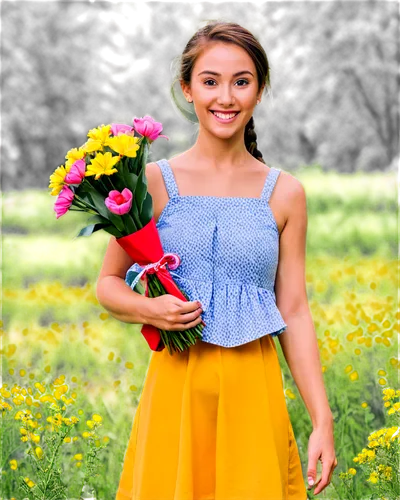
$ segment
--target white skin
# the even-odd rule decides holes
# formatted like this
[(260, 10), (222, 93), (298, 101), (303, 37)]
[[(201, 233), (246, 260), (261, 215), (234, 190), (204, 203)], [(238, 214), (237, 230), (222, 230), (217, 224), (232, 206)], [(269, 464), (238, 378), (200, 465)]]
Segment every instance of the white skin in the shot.
[[(190, 151), (193, 156), (203, 157), (206, 164), (213, 168), (230, 169), (252, 160), (244, 144), (244, 127), (252, 116), (257, 102), (261, 100), (264, 84), (259, 91), (255, 65), (247, 52), (237, 45), (218, 42), (213, 42), (205, 48), (197, 59), (192, 71), (190, 86), (186, 86), (182, 81), (181, 84), (185, 97), (192, 102), (199, 122), (199, 134), (195, 145)], [(227, 124), (218, 122), (209, 110), (240, 111), (234, 122)], [(237, 76), (233, 76), (238, 72), (245, 72)], [(219, 73), (219, 76), (208, 72)]]

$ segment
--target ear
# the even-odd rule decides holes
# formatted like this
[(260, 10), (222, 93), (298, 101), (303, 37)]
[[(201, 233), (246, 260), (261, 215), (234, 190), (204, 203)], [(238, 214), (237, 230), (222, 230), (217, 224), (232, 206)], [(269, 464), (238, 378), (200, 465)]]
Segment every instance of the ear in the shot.
[(187, 85), (183, 80), (179, 80), (180, 82), (181, 88), (184, 95), (185, 99), (191, 101), (192, 99), (191, 94), (190, 85)]
[(257, 95), (257, 99), (260, 100), (261, 103), (261, 99), (265, 86), (265, 84), (266, 83), (262, 84), (261, 88)]

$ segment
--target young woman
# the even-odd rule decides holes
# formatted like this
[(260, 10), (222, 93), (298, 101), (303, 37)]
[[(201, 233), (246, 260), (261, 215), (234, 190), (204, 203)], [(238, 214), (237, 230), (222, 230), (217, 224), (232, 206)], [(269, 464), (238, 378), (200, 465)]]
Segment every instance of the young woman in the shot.
[[(182, 54), (178, 75), (182, 92), (199, 124), (198, 137), (193, 147), (170, 160), (163, 159), (146, 165), (148, 188), (154, 203), (154, 216), (165, 252), (176, 252), (181, 258), (181, 265), (170, 274), (192, 300), (186, 303), (171, 295), (149, 298), (134, 292), (124, 281), (128, 268), (134, 263), (111, 237), (98, 282), (97, 295), (100, 302), (117, 319), (130, 323), (149, 324), (168, 330), (182, 331), (204, 320), (203, 339), (182, 353), (169, 354), (167, 350), (153, 351), (126, 452), (116, 500), (307, 500), (307, 493), (297, 446), (285, 401), (281, 370), (273, 337), (278, 337), (288, 364), (311, 418), (313, 430), (309, 440), (307, 477), (314, 482), (314, 494), (318, 494), (328, 485), (337, 462), (334, 449), (333, 419), (324, 388), (317, 341), (308, 303), (305, 282), (305, 255), (307, 218), (305, 192), (300, 182), (288, 173), (266, 165), (257, 146), (252, 114), (269, 84), (269, 65), (265, 51), (253, 35), (237, 23), (211, 22), (194, 34)], [(322, 461), (322, 477), (316, 478), (317, 460)], [(191, 113), (179, 105), (188, 117)]]

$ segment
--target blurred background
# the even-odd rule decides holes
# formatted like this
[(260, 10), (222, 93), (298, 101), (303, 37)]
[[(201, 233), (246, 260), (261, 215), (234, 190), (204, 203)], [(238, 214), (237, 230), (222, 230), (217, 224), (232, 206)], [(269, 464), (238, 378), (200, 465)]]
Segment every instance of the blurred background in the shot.
[[(375, 486), (360, 473), (351, 477), (352, 496), (339, 474), (354, 466), (353, 458), (366, 445), (368, 433), (385, 425), (400, 413), (389, 414), (382, 404), (382, 390), (398, 384), (399, 359), (396, 341), (400, 320), (396, 282), (398, 267), (397, 201), (399, 148), (399, 2), (370, 1), (284, 2), (132, 2), (126, 1), (1, 1), (1, 76), (2, 384), (16, 388), (12, 396), (4, 388), (0, 401), (7, 401), (12, 408), (2, 423), (2, 491), (4, 498), (24, 498), (17, 490), (17, 475), (33, 473), (11, 416), (23, 405), (31, 407), (37, 381), (48, 384), (63, 373), (77, 401), (71, 411), (82, 416), (81, 433), (92, 411), (103, 415), (103, 433), (109, 447), (102, 452), (103, 473), (94, 481), (99, 499), (114, 498), (133, 419), (151, 354), (138, 326), (115, 321), (98, 303), (95, 296), (96, 281), (110, 236), (105, 233), (75, 239), (88, 218), (73, 211), (56, 221), (48, 178), (65, 160), (65, 152), (84, 143), (89, 129), (112, 122), (132, 124), (132, 118), (149, 114), (162, 123), (169, 140), (159, 139), (152, 145), (150, 160), (167, 159), (191, 147), (199, 127), (186, 120), (175, 107), (169, 94), (173, 76), (173, 64), (194, 32), (212, 18), (239, 23), (251, 31), (265, 48), (271, 67), (271, 97), (264, 97), (254, 116), (259, 147), (267, 164), (287, 171), (302, 181), (307, 193), (308, 217), (307, 250), (307, 290), (319, 343), (324, 375), (336, 425), (336, 451), (339, 463), (326, 494), (331, 498), (365, 498)], [(279, 354), (285, 381), (285, 393), (305, 474), (311, 422), (279, 347)], [(72, 496), (79, 496), (83, 472), (69, 460), (80, 450), (80, 440), (64, 446), (65, 477)], [(32, 387), (31, 399), (22, 391)]]

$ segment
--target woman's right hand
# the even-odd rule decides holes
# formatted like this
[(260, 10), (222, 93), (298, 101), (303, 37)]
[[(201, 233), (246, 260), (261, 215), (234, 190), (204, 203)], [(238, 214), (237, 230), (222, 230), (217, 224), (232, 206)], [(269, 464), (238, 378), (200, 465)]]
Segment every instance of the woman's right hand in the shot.
[(146, 313), (146, 323), (152, 325), (161, 330), (174, 331), (183, 331), (196, 326), (202, 321), (201, 315), (203, 311), (199, 301), (184, 301), (171, 294), (165, 294), (152, 298), (147, 303), (148, 307)]

